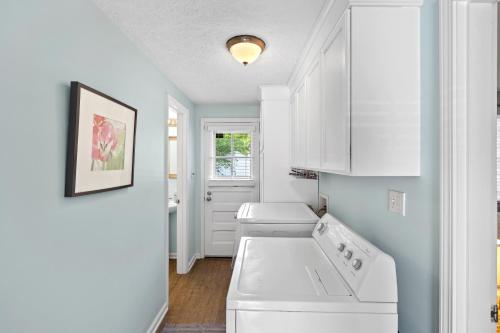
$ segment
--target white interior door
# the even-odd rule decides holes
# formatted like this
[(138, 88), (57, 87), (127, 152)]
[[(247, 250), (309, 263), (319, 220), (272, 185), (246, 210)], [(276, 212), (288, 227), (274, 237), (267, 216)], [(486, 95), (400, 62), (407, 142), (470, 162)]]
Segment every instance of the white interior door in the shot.
[(204, 165), (204, 203), (203, 207), (204, 217), (204, 250), (205, 256), (232, 256), (236, 227), (235, 215), (242, 203), (259, 201), (259, 124), (257, 119), (247, 120), (205, 120), (203, 125)]
[(170, 202), (176, 202), (176, 213), (177, 217), (175, 222), (169, 221), (169, 223), (175, 223), (176, 227), (176, 242), (177, 274), (183, 274), (188, 273), (190, 257), (189, 256), (189, 236), (194, 227), (190, 224), (189, 200), (189, 190), (191, 187), (191, 173), (192, 165), (188, 160), (190, 114), (189, 110), (182, 105), (173, 97), (168, 95), (169, 113), (168, 119), (170, 119), (170, 115), (177, 120), (177, 125), (172, 127), (168, 127), (167, 133), (168, 151), (166, 155), (167, 160), (168, 190), (168, 201), (166, 204), (170, 206)]
[[(497, 31), (496, 33), (497, 7), (496, 2), (472, 4), (469, 8), (467, 4), (457, 5), (458, 12), (467, 13), (463, 9), (468, 9), (468, 16), (466, 25), (470, 28), (468, 35), (470, 48), (466, 56), (469, 62), (464, 69), (468, 75), (467, 89), (461, 91), (467, 91), (467, 97), (462, 100), (467, 100), (465, 121), (466, 131), (464, 135), (467, 139), (466, 148), (466, 161), (464, 167), (467, 173), (467, 201), (465, 210), (467, 217), (467, 228), (466, 232), (469, 243), (468, 252), (466, 256), (468, 273), (467, 290), (469, 297), (469, 301), (467, 305), (468, 317), (468, 332), (496, 332), (496, 324), (491, 321), (489, 317), (491, 308), (496, 302), (497, 291), (496, 280), (496, 239), (497, 233), (496, 214), (496, 122), (496, 49)], [(482, 22), (488, 22), (487, 26)]]

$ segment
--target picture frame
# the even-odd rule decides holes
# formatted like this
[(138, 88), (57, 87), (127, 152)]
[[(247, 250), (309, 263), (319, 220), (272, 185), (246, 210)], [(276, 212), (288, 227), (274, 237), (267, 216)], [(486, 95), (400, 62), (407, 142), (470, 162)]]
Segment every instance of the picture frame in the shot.
[(137, 109), (99, 91), (76, 81), (72, 81), (70, 91), (70, 108), (68, 130), (65, 189), (65, 197), (73, 197), (132, 187), (134, 183), (135, 146), (137, 115)]

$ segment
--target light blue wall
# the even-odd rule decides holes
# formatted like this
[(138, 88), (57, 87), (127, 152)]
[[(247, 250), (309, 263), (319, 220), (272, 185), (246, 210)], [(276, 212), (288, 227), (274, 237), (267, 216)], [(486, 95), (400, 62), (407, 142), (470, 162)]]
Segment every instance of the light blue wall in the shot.
[[(165, 241), (164, 132), (167, 91), (192, 110), (193, 104), (88, 0), (3, 0), (0, 4), (0, 94), (1, 105), (0, 138), (2, 145), (0, 175), (0, 332), (101, 333), (132, 333), (145, 332), (166, 300)], [(69, 97), (69, 85), (71, 80), (78, 80), (110, 95), (138, 109), (134, 187), (105, 193), (64, 199), (65, 166)]]
[[(422, 79), (421, 84), (422, 102), (421, 129), (421, 177), (350, 177), (324, 174), (320, 174), (320, 191), (329, 194), (331, 212), (380, 248), (394, 257), (397, 265), (399, 300), (399, 329), (401, 333), (425, 333), (438, 332), (438, 320), (439, 270), (438, 266), (439, 252), (438, 240), (439, 234), (439, 154), (438, 58), (437, 0), (426, 0), (422, 9), (421, 34)], [(405, 218), (387, 212), (387, 192), (390, 188), (407, 192), (407, 213)]]
[(194, 242), (191, 243), (193, 253), (200, 253), (201, 233), (201, 212), (200, 201), (202, 188), (201, 187), (201, 163), (200, 159), (201, 135), (201, 118), (210, 118), (225, 117), (230, 118), (259, 117), (260, 107), (257, 103), (255, 104), (217, 104), (195, 105), (195, 111), (192, 118), (192, 126), (194, 130), (194, 141), (195, 145), (194, 154), (194, 170), (195, 176), (194, 193), (194, 197), (192, 201), (195, 220), (195, 227)]

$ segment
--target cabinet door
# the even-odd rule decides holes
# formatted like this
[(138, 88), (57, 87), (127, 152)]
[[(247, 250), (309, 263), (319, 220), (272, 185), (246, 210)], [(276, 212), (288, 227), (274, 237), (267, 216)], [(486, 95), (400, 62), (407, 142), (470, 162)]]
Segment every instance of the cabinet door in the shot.
[(308, 169), (320, 169), (321, 125), (321, 68), (319, 59), (319, 55), (317, 59), (313, 64), (310, 70), (306, 76), (306, 88), (307, 104), (306, 113), (307, 141), (306, 139), (307, 147), (307, 152), (306, 165)]
[(339, 173), (350, 173), (350, 166), (350, 52), (350, 11), (348, 10), (336, 26), (327, 40), (322, 50), (322, 55), (323, 77), (322, 81), (324, 106), (322, 112), (322, 131), (321, 168), (325, 171), (329, 171)]
[(296, 130), (295, 133), (296, 151), (295, 160), (298, 167), (305, 168), (306, 166), (307, 143), (306, 140), (307, 136), (306, 119), (306, 91), (305, 84), (302, 84), (297, 90), (297, 107), (296, 122), (295, 126)]
[(297, 136), (296, 132), (297, 132), (297, 94), (293, 93), (291, 96), (290, 109), (290, 117), (289, 140), (290, 144), (289, 149), (289, 156), (290, 163), (289, 161), (291, 167), (297, 167), (297, 162), (296, 158), (297, 154), (296, 149), (297, 151), (297, 139), (296, 141)]

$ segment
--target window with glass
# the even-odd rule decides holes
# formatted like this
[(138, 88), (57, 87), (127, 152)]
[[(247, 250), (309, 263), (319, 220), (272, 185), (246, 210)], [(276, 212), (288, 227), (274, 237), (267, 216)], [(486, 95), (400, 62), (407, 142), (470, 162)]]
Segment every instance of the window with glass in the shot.
[(253, 160), (252, 151), (252, 133), (248, 132), (240, 132), (214, 131), (214, 155), (213, 172), (214, 178), (239, 178), (248, 179), (252, 178), (252, 164)]

